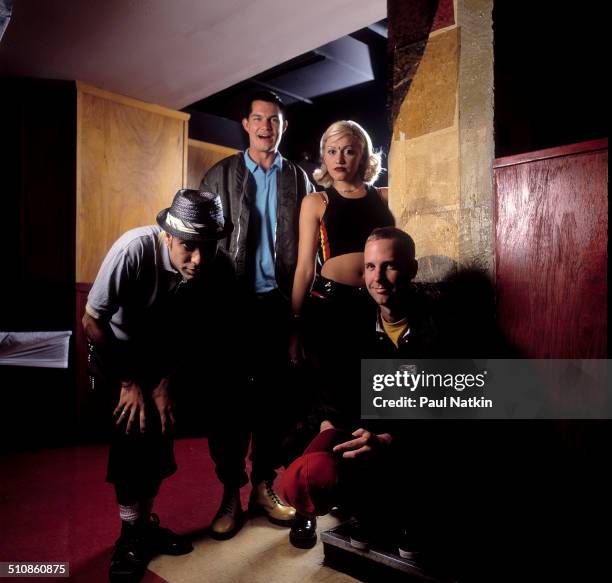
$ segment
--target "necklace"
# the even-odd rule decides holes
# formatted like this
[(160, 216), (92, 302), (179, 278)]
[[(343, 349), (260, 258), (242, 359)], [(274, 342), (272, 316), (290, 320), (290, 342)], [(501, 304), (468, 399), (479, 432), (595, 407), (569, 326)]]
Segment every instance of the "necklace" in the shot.
[(361, 190), (363, 187), (363, 185), (356, 187), (345, 189), (339, 189), (339, 192), (348, 193), (350, 193)]

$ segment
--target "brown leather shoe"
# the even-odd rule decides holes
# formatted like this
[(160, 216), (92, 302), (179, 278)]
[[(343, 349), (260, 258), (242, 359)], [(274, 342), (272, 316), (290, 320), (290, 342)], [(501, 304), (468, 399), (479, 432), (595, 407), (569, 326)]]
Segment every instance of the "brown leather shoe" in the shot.
[(277, 525), (291, 527), (295, 514), (295, 509), (285, 504), (279, 497), (273, 489), (271, 481), (265, 481), (253, 486), (249, 502), (249, 513), (254, 516), (259, 515), (266, 515), (269, 521)]
[(233, 537), (240, 530), (244, 523), (244, 513), (241, 504), (239, 490), (235, 489), (226, 488), (218, 511), (216, 514), (210, 529), (211, 537), (217, 540), (226, 540)]

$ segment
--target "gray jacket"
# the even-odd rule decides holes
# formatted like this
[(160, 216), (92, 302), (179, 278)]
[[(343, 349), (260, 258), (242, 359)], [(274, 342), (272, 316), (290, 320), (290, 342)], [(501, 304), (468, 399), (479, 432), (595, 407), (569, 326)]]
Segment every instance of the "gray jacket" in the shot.
[[(209, 170), (202, 181), (200, 189), (220, 194), (225, 216), (229, 217), (235, 226), (233, 232), (221, 243), (228, 252), (233, 261), (238, 279), (244, 283), (247, 269), (247, 252), (250, 211), (255, 202), (256, 186), (253, 178), (247, 170), (242, 151), (220, 161)], [(277, 176), (277, 221), (275, 245), (275, 269), (276, 281), (280, 291), (289, 299), (290, 296), (297, 259), (299, 214), (302, 197), (313, 191), (313, 187), (304, 171), (297, 165), (283, 158), (281, 171)], [(251, 254), (254, 249), (248, 249)]]

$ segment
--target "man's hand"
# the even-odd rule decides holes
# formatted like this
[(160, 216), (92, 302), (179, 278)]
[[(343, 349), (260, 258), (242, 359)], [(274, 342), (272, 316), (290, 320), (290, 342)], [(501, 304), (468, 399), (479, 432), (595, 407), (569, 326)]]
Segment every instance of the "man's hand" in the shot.
[(113, 416), (117, 417), (116, 424), (118, 425), (127, 419), (126, 435), (130, 430), (138, 414), (140, 431), (143, 432), (145, 428), (145, 413), (143, 396), (141, 388), (138, 384), (132, 381), (125, 381), (121, 383), (121, 390), (118, 404), (113, 413)]
[(363, 428), (359, 428), (351, 434), (357, 438), (337, 445), (333, 449), (334, 452), (342, 452), (343, 458), (355, 458), (361, 455), (368, 453), (381, 446), (387, 446), (391, 443), (392, 439), (391, 435), (387, 433), (377, 435), (368, 431)]
[(174, 414), (174, 403), (169, 394), (168, 388), (169, 382), (167, 378), (163, 378), (157, 387), (152, 391), (152, 397), (160, 415), (161, 423), (162, 433), (166, 433), (166, 428), (169, 423), (173, 424), (175, 423)]

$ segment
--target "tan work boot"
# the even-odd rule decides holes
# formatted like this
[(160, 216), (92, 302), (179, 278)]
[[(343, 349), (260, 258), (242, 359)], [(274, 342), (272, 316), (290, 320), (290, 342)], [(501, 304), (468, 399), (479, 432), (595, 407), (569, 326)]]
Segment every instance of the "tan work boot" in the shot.
[(244, 514), (241, 505), (239, 489), (225, 488), (222, 500), (219, 509), (214, 518), (210, 530), (211, 537), (217, 540), (225, 540), (233, 537), (240, 529), (244, 522)]
[(295, 515), (295, 509), (285, 504), (279, 497), (273, 489), (271, 481), (264, 481), (254, 486), (250, 496), (249, 505), (249, 513), (252, 515), (266, 515), (269, 521), (280, 526), (291, 526)]

